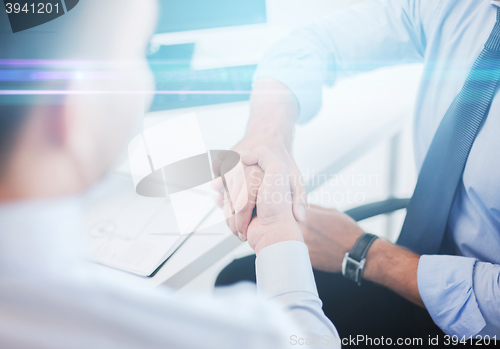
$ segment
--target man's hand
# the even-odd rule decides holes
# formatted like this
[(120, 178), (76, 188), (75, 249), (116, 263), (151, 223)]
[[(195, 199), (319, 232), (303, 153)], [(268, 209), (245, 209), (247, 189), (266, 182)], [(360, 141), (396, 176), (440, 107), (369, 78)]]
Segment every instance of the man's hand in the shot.
[[(306, 195), (299, 171), (291, 154), (291, 147), (295, 123), (298, 113), (298, 105), (291, 91), (279, 82), (271, 79), (262, 79), (255, 84), (251, 99), (251, 117), (247, 129), (246, 136), (232, 149), (238, 152), (247, 151), (262, 146), (266, 146), (287, 166), (290, 176), (289, 181), (293, 204), (293, 212), (297, 221), (305, 220), (305, 213)], [(248, 226), (252, 218), (259, 186), (263, 177), (263, 172), (259, 167), (254, 165), (250, 166), (244, 165), (247, 187), (248, 200), (239, 200), (243, 205), (234, 204), (236, 213), (228, 219), (228, 225), (232, 231), (242, 239), (246, 236)], [(240, 178), (234, 178), (228, 175), (226, 180), (232, 202), (241, 197), (242, 188), (244, 181)], [(216, 201), (219, 206), (223, 206), (223, 185), (222, 180), (216, 180), (213, 188), (221, 193)], [(216, 175), (219, 169), (215, 165), (214, 170)]]
[(256, 254), (265, 247), (279, 242), (292, 240), (303, 241), (302, 233), (293, 215), (290, 186), (288, 182), (289, 173), (286, 164), (272, 153), (267, 147), (262, 146), (242, 155), (242, 161), (247, 165), (257, 165), (264, 171), (264, 176), (257, 193), (256, 204), (257, 215), (253, 218), (248, 227), (246, 236), (243, 237), (248, 240), (250, 246), (255, 250)]
[(304, 236), (305, 243), (308, 247), (312, 265), (316, 269), (331, 272), (340, 272), (342, 263), (345, 253), (350, 251), (358, 239), (363, 233), (363, 231), (352, 218), (336, 210), (310, 205), (306, 211), (306, 215), (307, 219), (299, 224)]
[[(340, 272), (342, 263), (345, 253), (350, 251), (359, 237), (363, 234), (363, 230), (359, 227), (355, 221), (345, 214), (333, 209), (329, 209), (311, 205), (306, 214), (307, 220), (299, 224), (303, 234), (305, 243), (308, 247), (313, 268), (330, 272)], [(417, 275), (418, 264), (420, 256), (406, 249), (378, 238), (370, 248), (366, 257), (366, 262), (362, 272), (362, 278), (383, 285), (418, 305), (424, 307), (423, 303), (418, 290)]]

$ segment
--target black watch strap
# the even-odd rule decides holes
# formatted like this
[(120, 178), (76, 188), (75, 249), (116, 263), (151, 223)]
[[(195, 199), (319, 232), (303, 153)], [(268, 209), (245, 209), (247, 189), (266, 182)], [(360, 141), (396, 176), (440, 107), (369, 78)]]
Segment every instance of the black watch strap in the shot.
[(351, 251), (345, 254), (344, 259), (342, 265), (342, 272), (343, 276), (347, 278), (352, 280), (360, 285), (361, 281), (361, 272), (363, 268), (365, 260), (366, 255), (373, 242), (379, 237), (375, 235), (368, 233), (364, 233), (357, 241)]

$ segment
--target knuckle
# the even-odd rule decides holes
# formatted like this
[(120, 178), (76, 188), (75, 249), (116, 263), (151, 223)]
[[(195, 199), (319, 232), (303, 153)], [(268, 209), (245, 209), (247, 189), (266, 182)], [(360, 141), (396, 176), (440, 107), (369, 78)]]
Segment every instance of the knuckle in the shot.
[(234, 204), (235, 205), (235, 209), (239, 211), (240, 212), (243, 210), (248, 210), (247, 206), (248, 202), (248, 201), (245, 197), (243, 200), (243, 198), (241, 199), (237, 199)]
[(264, 172), (259, 166), (252, 166), (248, 168), (248, 174), (254, 176), (258, 177), (263, 176)]
[(243, 233), (247, 231), (246, 230), (248, 225), (248, 220), (246, 216), (243, 216), (238, 219), (236, 224), (237, 228), (238, 231)]
[(277, 171), (281, 173), (288, 173), (288, 168), (286, 164), (282, 161), (281, 160), (277, 160), (274, 165), (276, 170)]
[(267, 146), (263, 145), (260, 145), (255, 149), (259, 152), (261, 152), (265, 153), (270, 152), (269, 148)]

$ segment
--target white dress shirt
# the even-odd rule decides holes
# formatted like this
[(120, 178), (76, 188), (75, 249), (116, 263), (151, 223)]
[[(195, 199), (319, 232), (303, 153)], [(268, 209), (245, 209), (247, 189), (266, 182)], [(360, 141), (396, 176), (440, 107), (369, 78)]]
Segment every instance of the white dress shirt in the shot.
[(0, 206), (0, 348), (19, 348), (141, 348), (276, 348), (289, 347), (294, 339), (320, 338), (338, 347), (338, 335), (335, 328), (321, 310), (321, 302), (318, 296), (306, 246), (299, 242), (284, 242), (267, 247), (260, 252), (257, 261), (258, 291), (266, 296), (257, 296), (253, 286), (242, 284), (221, 290), (220, 295), (177, 295), (166, 289), (143, 289), (104, 279), (94, 274), (92, 265), (81, 257), (83, 229), (79, 200), (73, 198), (47, 201), (20, 202)]
[[(327, 16), (308, 26), (297, 30), (282, 40), (268, 52), (256, 71), (254, 79), (269, 77), (279, 80), (291, 90), (298, 100), (300, 111), (299, 122), (305, 122), (314, 116), (321, 106), (322, 85), (331, 85), (339, 78), (391, 65), (420, 62), (425, 65), (416, 105), (414, 127), (414, 145), (417, 168), (421, 165), (440, 122), (464, 83), (468, 73), (490, 35), (496, 20), (498, 1), (482, 0), (368, 0), (349, 9)], [(418, 288), (423, 301), (436, 324), (447, 334), (470, 337), (477, 334), (500, 335), (500, 194), (500, 158), (497, 153), (500, 148), (500, 96), (497, 91), (489, 113), (473, 145), (450, 213), (445, 247), (450, 255), (425, 255), (420, 258), (418, 269)], [(359, 103), (363, 103), (363, 96), (359, 96)]]

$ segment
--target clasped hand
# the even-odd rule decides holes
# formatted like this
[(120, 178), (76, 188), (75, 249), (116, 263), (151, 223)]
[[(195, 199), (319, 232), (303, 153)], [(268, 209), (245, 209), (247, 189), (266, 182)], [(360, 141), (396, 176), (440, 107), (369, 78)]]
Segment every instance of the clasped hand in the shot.
[[(254, 198), (250, 204), (256, 208), (256, 214), (250, 221), (246, 230), (238, 231), (228, 218), (228, 224), (233, 232), (239, 236), (241, 240), (247, 240), (256, 253), (268, 246), (280, 242), (294, 240), (303, 242), (303, 237), (292, 210), (292, 197), (289, 180), (289, 171), (285, 163), (278, 158), (265, 146), (260, 146), (252, 150), (240, 152), (243, 164), (263, 171), (263, 177), (255, 177), (249, 179), (259, 181), (258, 185), (249, 185), (250, 189), (257, 192), (247, 195)], [(241, 187), (246, 184), (244, 179), (230, 177), (228, 185), (231, 189), (229, 194), (223, 190), (222, 180), (215, 184), (214, 188), (220, 188), (224, 195), (220, 195), (217, 203), (226, 211), (226, 217), (232, 216), (232, 212), (227, 212), (231, 210), (240, 211), (243, 205), (247, 205), (246, 196), (241, 200)], [(230, 193), (238, 193), (233, 199)]]
[[(247, 240), (256, 253), (266, 246), (277, 242), (291, 240), (304, 241), (308, 247), (313, 268), (331, 272), (339, 272), (344, 254), (352, 248), (359, 237), (363, 234), (363, 230), (350, 217), (336, 210), (310, 205), (306, 210), (305, 220), (298, 223), (292, 209), (294, 201), (292, 197), (290, 179), (290, 171), (287, 165), (265, 146), (260, 146), (251, 151), (240, 151), (242, 161), (246, 168), (246, 179), (235, 176), (227, 176), (229, 194), (223, 190), (222, 181), (216, 182), (214, 188), (221, 192), (217, 204), (225, 210), (226, 217), (230, 217), (227, 222), (233, 233), (243, 240)], [(238, 229), (234, 212), (230, 212), (233, 208), (237, 213), (249, 206), (253, 212), (256, 208), (256, 215), (250, 218), (246, 229)], [(247, 186), (246, 190), (242, 190), (243, 186)], [(220, 162), (218, 166), (224, 166)]]

